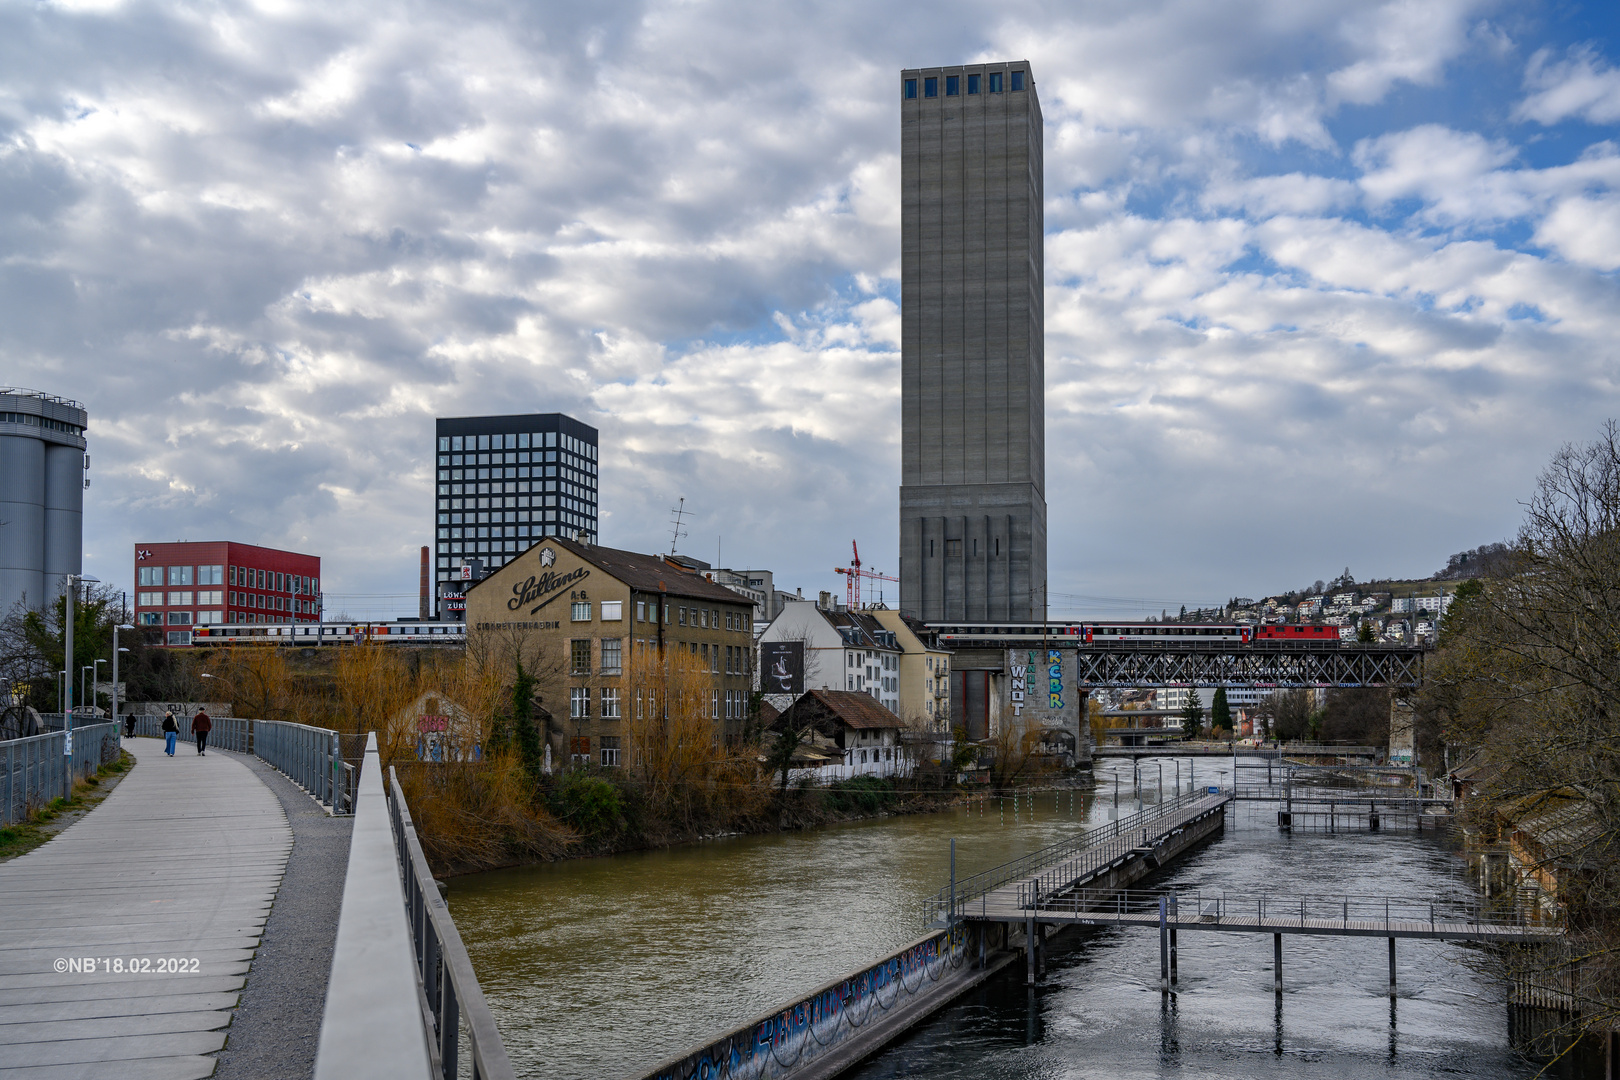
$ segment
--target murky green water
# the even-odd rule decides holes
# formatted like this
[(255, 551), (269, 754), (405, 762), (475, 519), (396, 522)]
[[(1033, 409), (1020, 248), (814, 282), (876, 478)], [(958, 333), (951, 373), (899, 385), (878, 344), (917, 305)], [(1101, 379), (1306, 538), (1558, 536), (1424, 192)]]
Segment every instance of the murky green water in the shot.
[[(965, 877), (1109, 818), (1114, 788), (1106, 765), (1099, 768), (1096, 793), (1043, 793), (1014, 813), (1009, 803), (861, 823), (795, 835), (734, 838), (675, 849), (457, 878), (450, 904), (519, 1075), (565, 1078), (631, 1077), (918, 937), (920, 906), (947, 878), (949, 840), (957, 837), (958, 872)], [(1504, 1001), (1474, 949), (1453, 944), (1401, 943), (1401, 997), (1392, 1013), (1384, 988), (1386, 957), (1383, 940), (1289, 939), (1281, 1018), (1270, 991), (1270, 939), (1243, 935), (1181, 935), (1182, 990), (1168, 1007), (1157, 992), (1157, 935), (1119, 931), (1078, 937), (1054, 959), (1049, 979), (1031, 1000), (1012, 975), (961, 1002), (864, 1067), (861, 1076), (1128, 1077), (1179, 1074), (1214, 1077), (1360, 1075), (1507, 1077), (1531, 1073), (1508, 1052)], [(1224, 836), (1166, 874), (1170, 883), (1238, 893), (1320, 891), (1417, 897), (1467, 895), (1457, 860), (1434, 838), (1401, 833), (1279, 836), (1273, 807), (1261, 805), (1235, 811)], [(1199, 784), (1230, 781), (1230, 762), (1198, 761)], [(1121, 815), (1132, 811), (1130, 763), (1121, 763)], [(1144, 769), (1150, 802), (1158, 770)], [(1173, 784), (1174, 762), (1165, 762), (1165, 789)]]

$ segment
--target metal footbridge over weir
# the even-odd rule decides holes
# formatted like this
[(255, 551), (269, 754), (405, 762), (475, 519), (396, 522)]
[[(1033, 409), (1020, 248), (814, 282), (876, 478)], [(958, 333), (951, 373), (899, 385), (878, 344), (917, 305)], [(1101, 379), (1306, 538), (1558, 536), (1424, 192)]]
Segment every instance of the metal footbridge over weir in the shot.
[(1211, 787), (1200, 792), (1183, 793), (1129, 817), (1103, 825), (983, 873), (957, 881), (925, 903), (924, 920), (929, 927), (981, 926), (996, 924), (1023, 931), (1030, 983), (1038, 978), (1045, 934), (1073, 926), (1158, 928), (1161, 947), (1161, 988), (1168, 993), (1177, 981), (1176, 943), (1178, 931), (1273, 934), (1275, 990), (1282, 990), (1282, 937), (1290, 934), (1387, 938), (1391, 995), (1395, 990), (1395, 942), (1398, 938), (1514, 944), (1546, 942), (1565, 933), (1562, 924), (1540, 909), (1513, 906), (1329, 894), (1236, 896), (1094, 887), (1112, 872), (1139, 860), (1139, 875), (1156, 868), (1189, 845), (1175, 841), (1211, 816), (1223, 817), (1228, 804), (1253, 794)]

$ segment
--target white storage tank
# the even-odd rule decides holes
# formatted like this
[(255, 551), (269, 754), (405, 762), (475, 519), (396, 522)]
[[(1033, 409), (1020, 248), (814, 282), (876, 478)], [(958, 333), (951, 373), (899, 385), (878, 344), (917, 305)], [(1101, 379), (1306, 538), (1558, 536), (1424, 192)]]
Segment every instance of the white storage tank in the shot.
[(64, 575), (82, 572), (82, 520), (87, 465), (85, 431), (88, 416), (81, 403), (31, 390), (0, 387), (0, 615), (7, 613), (20, 601), (37, 610), (61, 593)]

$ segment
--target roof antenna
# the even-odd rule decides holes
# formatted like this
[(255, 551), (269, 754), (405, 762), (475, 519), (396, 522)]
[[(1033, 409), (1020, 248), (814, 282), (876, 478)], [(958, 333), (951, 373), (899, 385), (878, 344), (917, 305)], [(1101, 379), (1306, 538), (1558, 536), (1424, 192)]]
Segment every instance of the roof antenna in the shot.
[(672, 522), (672, 540), (670, 552), (672, 558), (675, 554), (679, 539), (685, 537), (689, 534), (682, 528), (682, 521), (684, 513), (684, 497), (680, 497), (678, 507), (671, 510), (675, 516)]

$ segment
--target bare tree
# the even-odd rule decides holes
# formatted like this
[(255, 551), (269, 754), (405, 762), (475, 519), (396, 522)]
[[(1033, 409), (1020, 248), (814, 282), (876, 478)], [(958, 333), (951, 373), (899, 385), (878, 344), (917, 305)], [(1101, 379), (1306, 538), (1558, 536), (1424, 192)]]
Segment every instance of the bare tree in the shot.
[(1501, 561), (1501, 576), (1464, 582), (1445, 621), (1439, 651), (1429, 667), (1420, 709), (1452, 747), (1478, 749), (1489, 768), (1480, 798), (1472, 802), (1475, 824), (1489, 835), (1553, 808), (1571, 817), (1566, 827), (1515, 839), (1528, 875), (1556, 884), (1572, 932), (1564, 952), (1538, 962), (1554, 967), (1560, 984), (1578, 988), (1573, 1031), (1611, 1026), (1620, 1018), (1620, 697), (1620, 465), (1620, 428), (1611, 420), (1594, 442), (1563, 446), (1539, 478), (1510, 558)]

